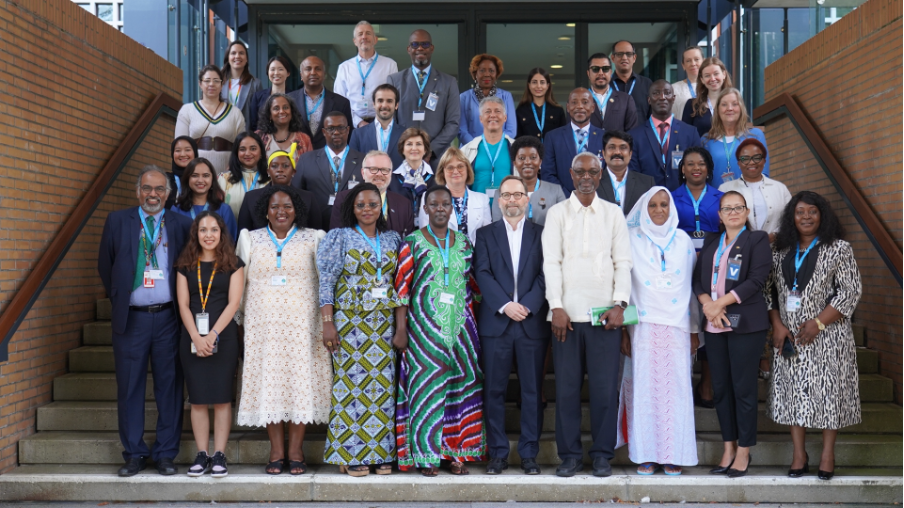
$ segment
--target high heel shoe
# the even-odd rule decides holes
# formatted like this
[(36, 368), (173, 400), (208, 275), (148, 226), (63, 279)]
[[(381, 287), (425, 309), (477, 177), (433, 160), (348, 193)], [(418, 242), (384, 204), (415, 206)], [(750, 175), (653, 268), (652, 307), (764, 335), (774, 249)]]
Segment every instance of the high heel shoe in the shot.
[(752, 455), (748, 455), (748, 462), (747, 466), (743, 471), (732, 468), (729, 468), (726, 475), (730, 478), (737, 478), (742, 477), (746, 475), (749, 469), (749, 467), (752, 462)]
[(823, 471), (825, 470), (818, 469), (818, 478), (821, 480), (826, 480), (824, 481), (830, 480), (833, 478), (835, 471), (834, 472), (835, 465), (833, 459), (833, 471)]
[(718, 475), (727, 474), (733, 464), (734, 460), (733, 458), (732, 461), (729, 465), (724, 467), (722, 466), (718, 466), (710, 470), (710, 474)]
[(792, 478), (801, 478), (804, 474), (809, 473), (809, 467), (808, 463), (809, 461), (809, 457), (806, 453), (806, 460), (803, 468), (797, 469), (791, 469), (789, 468), (788, 472), (788, 476)]

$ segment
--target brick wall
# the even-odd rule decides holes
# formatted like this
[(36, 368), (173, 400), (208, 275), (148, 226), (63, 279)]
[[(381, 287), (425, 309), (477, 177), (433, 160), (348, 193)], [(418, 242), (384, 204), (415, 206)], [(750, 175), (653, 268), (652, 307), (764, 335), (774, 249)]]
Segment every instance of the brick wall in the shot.
[[(795, 96), (853, 181), (882, 221), (900, 248), (902, 244), (902, 174), (901, 157), (902, 121), (902, 0), (870, 0), (768, 67), (765, 73), (766, 100), (785, 92)], [(880, 350), (880, 372), (894, 380), (896, 401), (902, 402), (902, 290), (831, 183), (789, 120), (783, 118), (767, 125), (766, 134), (770, 150), (772, 176), (785, 183), (793, 193), (802, 190), (814, 190), (828, 198), (847, 229), (861, 273), (864, 292), (854, 320), (867, 328), (867, 346)]]
[[(153, 98), (162, 91), (181, 99), (182, 78), (180, 70), (68, 0), (0, 0), (0, 32), (5, 43), (0, 54), (0, 312), (4, 311), (16, 291), (110, 156)], [(175, 122), (161, 117), (89, 221), (11, 341), (8, 362), (0, 364), (0, 474), (17, 465), (17, 441), (34, 432), (36, 408), (52, 400), (52, 379), (67, 372), (67, 352), (81, 344), (81, 325), (94, 319), (95, 301), (104, 295), (96, 270), (97, 248), (107, 212), (136, 204), (134, 181), (139, 167), (152, 162), (169, 168), (169, 148)]]

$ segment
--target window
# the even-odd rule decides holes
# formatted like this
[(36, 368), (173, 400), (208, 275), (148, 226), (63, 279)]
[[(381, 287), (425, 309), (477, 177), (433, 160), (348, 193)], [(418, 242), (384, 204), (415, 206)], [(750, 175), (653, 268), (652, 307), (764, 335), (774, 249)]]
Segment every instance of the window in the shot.
[(646, 76), (652, 80), (665, 79), (670, 82), (678, 81), (678, 64), (679, 54), (677, 50), (677, 23), (666, 22), (664, 23), (589, 23), (589, 55), (599, 52), (610, 54), (614, 44), (621, 40), (629, 40), (634, 46), (637, 54), (633, 72)]
[(538, 67), (544, 68), (551, 75), (554, 99), (561, 104), (565, 102), (566, 98), (575, 85), (575, 30), (574, 23), (527, 24), (523, 23), (493, 23), (486, 26), (487, 53), (495, 55), (503, 61), (504, 73), (496, 86), (511, 92), (517, 106), (526, 88), (529, 70)]

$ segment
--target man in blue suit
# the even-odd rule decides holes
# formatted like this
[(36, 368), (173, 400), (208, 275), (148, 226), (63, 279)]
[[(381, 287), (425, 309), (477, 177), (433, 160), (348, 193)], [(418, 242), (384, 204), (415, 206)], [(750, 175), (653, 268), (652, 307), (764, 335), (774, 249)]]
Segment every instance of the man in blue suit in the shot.
[(696, 128), (675, 118), (671, 111), (675, 98), (674, 92), (670, 84), (664, 80), (658, 80), (650, 86), (647, 100), (651, 108), (651, 117), (629, 132), (635, 142), (633, 154), (628, 169), (654, 177), (656, 186), (665, 186), (672, 192), (680, 186), (678, 175), (678, 165), (683, 155), (683, 151), (690, 147), (702, 145)]
[(373, 151), (380, 151), (388, 154), (392, 162), (392, 168), (395, 169), (402, 165), (404, 158), (398, 148), (399, 138), (406, 128), (394, 119), (399, 103), (399, 91), (391, 84), (382, 84), (375, 89), (372, 98), (376, 114), (374, 122), (353, 131), (349, 144), (351, 149), (366, 154)]
[(561, 186), (567, 197), (575, 190), (570, 171), (574, 157), (580, 152), (588, 152), (598, 156), (603, 165), (603, 136), (605, 129), (591, 125), (591, 116), (595, 109), (595, 103), (590, 91), (585, 88), (577, 88), (570, 93), (566, 107), (568, 115), (572, 120), (569, 124), (551, 131), (547, 133), (544, 139), (544, 148), (545, 152), (541, 170), (541, 179)]
[(489, 458), (486, 474), (500, 474), (508, 467), (509, 443), (505, 430), (505, 396), (514, 356), (517, 356), (518, 372), (521, 389), (521, 432), (518, 447), (522, 470), (527, 474), (540, 474), (540, 469), (536, 461), (543, 418), (542, 393), (544, 360), (551, 334), (551, 327), (547, 320), (548, 306), (546, 301), (541, 236), (543, 228), (525, 219), (529, 201), (527, 186), (520, 177), (508, 176), (501, 181), (498, 202), (505, 218), (478, 230), (474, 256), (476, 279), (483, 296), (478, 318), (478, 329), (483, 350), (484, 370), (484, 407)]
[[(183, 379), (178, 356), (178, 344), (181, 326), (176, 306), (175, 287), (176, 276), (175, 261), (188, 241), (192, 221), (186, 217), (163, 208), (171, 189), (166, 173), (157, 166), (147, 166), (140, 171), (136, 187), (139, 206), (110, 213), (105, 224), (99, 250), (98, 271), (112, 305), (112, 327), (117, 391), (118, 427), (126, 463), (119, 471), (119, 476), (132, 476), (145, 469), (147, 457), (152, 456), (160, 475), (171, 475), (177, 472), (173, 459), (178, 455), (182, 428), (183, 402)], [(151, 452), (144, 441), (145, 395), (149, 357), (152, 364), (155, 397), (158, 411), (155, 442)]]

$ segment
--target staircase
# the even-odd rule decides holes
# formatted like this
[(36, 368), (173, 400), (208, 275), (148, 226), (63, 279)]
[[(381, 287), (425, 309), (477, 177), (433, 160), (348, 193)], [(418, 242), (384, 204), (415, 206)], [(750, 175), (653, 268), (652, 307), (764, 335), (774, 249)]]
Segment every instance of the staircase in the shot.
[[(821, 448), (821, 433), (809, 434), (807, 448), (814, 473), (797, 480), (784, 476), (792, 458), (789, 431), (765, 417), (766, 382), (760, 380), (759, 442), (753, 452), (753, 465), (747, 477), (733, 480), (707, 474), (709, 468), (721, 459), (722, 445), (716, 413), (711, 409), (695, 408), (699, 467), (686, 468), (681, 477), (639, 476), (627, 456), (627, 446), (617, 450), (612, 477), (603, 480), (586, 474), (567, 479), (553, 476), (556, 462), (554, 374), (547, 374), (544, 387), (548, 400), (538, 462), (545, 464), (542, 476), (522, 476), (516, 451), (520, 411), (509, 401), (506, 422), (511, 442), (510, 470), (499, 476), (484, 476), (482, 465), (471, 465), (471, 476), (457, 478), (444, 471), (433, 480), (412, 472), (354, 479), (339, 473), (336, 466), (322, 465), (325, 425), (309, 425), (304, 450), (312, 474), (297, 477), (264, 475), (263, 467), (269, 456), (269, 442), (263, 429), (234, 426), (226, 450), (231, 472), (226, 479), (190, 478), (183, 474), (196, 453), (187, 409), (184, 416), (182, 448), (176, 462), (182, 465), (178, 476), (162, 477), (152, 468), (132, 478), (120, 478), (115, 474), (122, 461), (117, 425), (116, 393), (109, 300), (99, 300), (96, 321), (83, 326), (84, 346), (69, 352), (69, 373), (54, 379), (54, 402), (37, 410), (37, 433), (18, 442), (20, 467), (0, 477), (0, 501), (372, 501), (608, 501), (614, 499), (637, 502), (646, 497), (655, 502), (786, 502), (898, 503), (902, 502), (902, 407), (893, 403), (893, 381), (878, 374), (878, 352), (863, 347), (862, 334), (858, 334), (857, 356), (862, 404), (862, 424), (840, 430), (836, 446), (837, 476), (829, 483), (815, 479)], [(152, 445), (157, 414), (153, 399), (153, 384), (148, 375), (145, 441)], [(584, 440), (589, 442), (589, 412), (585, 406), (581, 419)], [(509, 400), (513, 401), (519, 387), (513, 374), (509, 382)]]

